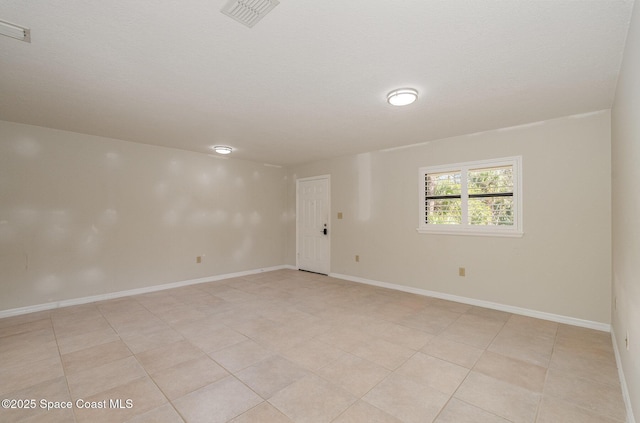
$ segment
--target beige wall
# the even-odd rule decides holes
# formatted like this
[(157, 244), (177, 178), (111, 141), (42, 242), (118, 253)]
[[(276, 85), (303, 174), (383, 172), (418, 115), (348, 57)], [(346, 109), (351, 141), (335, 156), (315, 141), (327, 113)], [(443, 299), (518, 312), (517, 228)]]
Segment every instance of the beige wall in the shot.
[[(613, 266), (613, 295), (616, 299), (617, 306), (612, 311), (612, 328), (615, 335), (635, 417), (640, 417), (640, 218), (640, 8), (637, 4), (634, 8), (612, 114), (612, 168)], [(630, 349), (626, 351), (625, 340), (627, 332), (629, 333)]]
[[(295, 210), (294, 179), (323, 174), (331, 174), (332, 241), (331, 270), (336, 273), (487, 301), (603, 323), (610, 323), (611, 249), (610, 172), (610, 112), (604, 111), (588, 115), (562, 118), (525, 126), (445, 139), (414, 147), (327, 160), (293, 168), (289, 191), (289, 210)], [(418, 167), (496, 158), (521, 155), (523, 161), (524, 237), (518, 238), (418, 234)], [(295, 264), (295, 228), (291, 225), (288, 232), (288, 263)], [(458, 267), (466, 267), (466, 277), (458, 277)], [(337, 211), (343, 213), (344, 219), (336, 220)], [(353, 259), (357, 253), (360, 257), (359, 264)]]
[[(9, 309), (260, 268), (283, 265), (284, 236), (285, 170), (248, 162), (210, 157), (206, 155), (0, 121), (0, 311)], [(203, 264), (196, 264), (195, 256), (205, 255)]]
[[(0, 311), (8, 309), (285, 264), (295, 265), (295, 178), (331, 173), (332, 189), (332, 272), (606, 323), (610, 317), (610, 211), (608, 202), (610, 182), (610, 117), (607, 111), (586, 116), (563, 118), (527, 126), (452, 138), (409, 148), (337, 158), (284, 170), (259, 164), (0, 121)], [(417, 234), (417, 168), (423, 166), (501, 157), (523, 155), (524, 199), (524, 237), (506, 238)], [(461, 279), (456, 271), (466, 266), (467, 276)], [(203, 264), (194, 263), (197, 255), (204, 255)], [(344, 219), (336, 220), (336, 212), (343, 212)], [(355, 253), (361, 256), (360, 264), (354, 261)]]

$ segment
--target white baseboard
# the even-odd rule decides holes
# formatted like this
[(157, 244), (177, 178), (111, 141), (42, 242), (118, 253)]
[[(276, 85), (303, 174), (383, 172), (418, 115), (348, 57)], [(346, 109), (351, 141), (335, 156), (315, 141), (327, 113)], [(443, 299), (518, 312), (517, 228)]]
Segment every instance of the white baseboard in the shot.
[(270, 267), (219, 275), (170, 283), (145, 287), (129, 290), (72, 299), (59, 301), (24, 307), (5, 310), (0, 310), (0, 318), (10, 317), (35, 312), (49, 310), (64, 307), (84, 304), (129, 296), (159, 291), (191, 285), (209, 282), (213, 282), (231, 278), (246, 276), (271, 271), (285, 269), (295, 269), (295, 267), (290, 265), (281, 265)]
[(623, 373), (621, 358), (614, 330), (611, 330), (612, 343), (613, 345), (615, 356), (623, 397), (626, 409), (627, 418), (626, 423), (636, 423), (631, 404), (631, 399), (626, 380), (624, 372)]
[(611, 325), (604, 323), (586, 320), (518, 307), (460, 296), (432, 291), (390, 283), (377, 281), (348, 275), (332, 273), (329, 276), (337, 278), (370, 285), (436, 298), (487, 308), (493, 309), (540, 319), (607, 332), (611, 332)]

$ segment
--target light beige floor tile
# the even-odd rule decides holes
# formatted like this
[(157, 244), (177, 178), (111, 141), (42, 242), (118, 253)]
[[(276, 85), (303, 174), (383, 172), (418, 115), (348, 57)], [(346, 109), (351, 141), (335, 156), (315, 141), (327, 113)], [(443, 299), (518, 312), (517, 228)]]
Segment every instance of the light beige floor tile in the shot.
[(412, 350), (418, 350), (425, 346), (428, 341), (432, 339), (434, 335), (415, 329), (389, 322), (379, 321), (370, 325), (366, 330), (373, 336)]
[(255, 336), (256, 341), (263, 344), (273, 350), (282, 353), (304, 342), (310, 341), (314, 336), (314, 335), (303, 330), (294, 330), (294, 327), (280, 325), (270, 330), (268, 330)]
[(402, 423), (402, 421), (392, 416), (364, 401), (360, 400), (347, 409), (346, 411), (333, 421), (333, 423)]
[(269, 320), (266, 314), (271, 309), (275, 307), (282, 307), (282, 305), (274, 305), (267, 301), (251, 301), (239, 304), (226, 303), (222, 306), (217, 307), (217, 311), (213, 315), (216, 319), (225, 325), (241, 332), (240, 328), (246, 323), (249, 328), (262, 322), (276, 323)]
[(167, 403), (167, 400), (150, 378), (147, 375), (133, 380), (129, 382), (91, 396), (81, 398), (86, 403), (98, 403), (102, 402), (106, 407), (101, 409), (81, 408), (75, 407), (74, 409), (78, 423), (113, 423), (124, 422), (148, 411), (159, 407)]
[(227, 327), (219, 327), (207, 331), (196, 337), (187, 337), (193, 344), (203, 350), (204, 352), (209, 353), (237, 344), (248, 339), (247, 337), (232, 329)]
[(239, 415), (261, 403), (262, 399), (257, 394), (233, 377), (229, 376), (221, 380), (202, 388), (176, 400), (173, 403), (177, 410), (184, 418), (187, 423), (223, 423)]
[(541, 396), (541, 394), (533, 392), (482, 374), (472, 371), (454, 395), (457, 398), (482, 409), (502, 417), (515, 423), (533, 423)]
[(486, 411), (457, 399), (452, 398), (435, 421), (435, 423), (509, 423), (509, 421), (503, 418), (490, 413)]
[(170, 325), (178, 324), (183, 323), (197, 321), (207, 316), (205, 313), (195, 308), (191, 305), (179, 305), (163, 311), (157, 314), (159, 317)]
[(447, 339), (479, 348), (486, 349), (493, 340), (504, 325), (502, 321), (471, 315), (463, 315), (457, 320), (441, 332), (440, 336)]
[(319, 341), (309, 340), (287, 350), (282, 353), (283, 356), (293, 362), (309, 370), (316, 370), (334, 361), (346, 353), (342, 351)]
[(124, 314), (143, 310), (147, 310), (135, 299), (134, 295), (129, 297), (125, 297), (102, 301), (95, 303), (97, 307), (103, 315), (114, 314)]
[(192, 339), (202, 337), (206, 337), (211, 331), (225, 326), (216, 315), (211, 315), (196, 321), (179, 323), (171, 326), (186, 338)]
[[(290, 270), (282, 270), (223, 281), (13, 317), (0, 320), (0, 395), (95, 399), (134, 399), (135, 408), (120, 410), (75, 410), (80, 422), (152, 421), (177, 423), (189, 416), (193, 421), (282, 422), (335, 419), (338, 423), (353, 421), (379, 422), (451, 422), (498, 423), (531, 421), (537, 410), (539, 422), (623, 423), (625, 413), (610, 334), (507, 313)], [(75, 421), (73, 410), (9, 416), (0, 409), (0, 421), (45, 422)], [(291, 419), (250, 389), (248, 384), (273, 401), (283, 399)], [(181, 406), (180, 413), (168, 402), (167, 395)], [(541, 394), (540, 389), (545, 369), (548, 374)], [(461, 384), (461, 377), (473, 368)], [(243, 375), (246, 384), (236, 378)]]
[(408, 316), (419, 311), (426, 306), (422, 305), (417, 307), (408, 307), (404, 305), (394, 302), (381, 305), (376, 313), (378, 317), (387, 321), (397, 323)]
[(61, 322), (55, 319), (53, 321), (53, 326), (58, 339), (84, 334), (88, 332), (100, 331), (110, 329), (111, 326), (107, 320), (102, 316), (98, 316), (86, 319), (79, 319), (74, 316), (70, 316), (68, 321)]
[(70, 375), (82, 371), (91, 369), (116, 360), (133, 355), (128, 348), (122, 341), (118, 340), (112, 342), (87, 348), (85, 349), (62, 355), (62, 360), (66, 375)]
[(503, 322), (507, 322), (511, 318), (512, 314), (507, 312), (480, 307), (472, 306), (465, 314), (469, 316), (474, 316), (478, 317), (491, 319)]
[(277, 393), (268, 401), (296, 423), (319, 423), (330, 422), (356, 401), (356, 397), (315, 375), (309, 375), (288, 386)]
[(121, 339), (116, 332), (110, 327), (109, 328), (93, 331), (77, 335), (57, 339), (57, 343), (61, 354), (65, 354), (70, 353), (90, 347), (100, 345), (119, 340)]
[(456, 302), (442, 299), (434, 298), (428, 298), (427, 308), (432, 309), (439, 310), (444, 310), (461, 314), (467, 313), (473, 306), (466, 304)]
[(232, 423), (258, 423), (256, 422), (265, 423), (292, 423), (292, 421), (269, 403), (265, 401), (259, 405), (249, 410), (229, 422)]
[(330, 322), (315, 316), (305, 318), (295, 321), (293, 321), (283, 325), (287, 330), (297, 334), (311, 338), (313, 338), (323, 334), (333, 329), (334, 325)]
[(428, 386), (441, 392), (448, 395), (452, 395), (466, 377), (469, 372), (467, 368), (418, 352), (399, 368), (394, 374), (422, 385)]
[(245, 315), (243, 318), (232, 317), (235, 321), (227, 321), (228, 326), (242, 334), (250, 338), (255, 339), (263, 333), (281, 325), (261, 316), (252, 317), (247, 319)]
[(506, 323), (505, 328), (509, 329), (513, 329), (521, 332), (525, 332), (532, 335), (538, 335), (550, 337), (555, 337), (558, 332), (559, 324), (555, 322), (525, 316), (521, 315), (513, 314)]
[(152, 316), (144, 317), (137, 317), (133, 320), (122, 323), (117, 325), (112, 323), (112, 325), (118, 334), (122, 337), (132, 337), (138, 335), (142, 335), (161, 330), (170, 328), (169, 325), (160, 319), (149, 313)]
[(36, 330), (52, 330), (53, 326), (52, 325), (51, 319), (47, 317), (42, 319), (25, 322), (20, 324), (0, 326), (0, 339), (8, 336), (15, 335)]
[(587, 328), (562, 324), (558, 324), (557, 337), (559, 341), (566, 341), (568, 345), (571, 341), (586, 347), (608, 350), (612, 349), (611, 338), (610, 333)]
[(175, 365), (151, 375), (153, 379), (169, 399), (173, 400), (214, 382), (230, 374), (207, 356), (201, 356), (201, 357)]
[(431, 334), (438, 334), (454, 322), (460, 317), (460, 313), (457, 313), (445, 310), (431, 309), (426, 309), (411, 314), (401, 319), (397, 322), (398, 324), (419, 330)]
[(73, 374), (66, 376), (72, 396), (74, 399), (83, 399), (93, 395), (124, 384), (141, 377), (146, 376), (145, 371), (134, 357), (130, 356), (99, 366)]
[(439, 391), (396, 374), (392, 374), (379, 384), (363, 397), (363, 400), (374, 406), (406, 423), (417, 423), (432, 422), (447, 402), (449, 396)]
[(184, 421), (171, 404), (166, 404), (136, 416), (129, 420), (126, 420), (126, 423), (184, 423)]
[(596, 414), (590, 411), (564, 401), (546, 396), (543, 396), (542, 402), (540, 406), (536, 423), (555, 423), (559, 422), (566, 423), (621, 423), (625, 420), (617, 420)]
[(241, 342), (220, 350), (209, 353), (209, 355), (226, 369), (231, 372), (236, 372), (275, 355), (274, 352), (251, 340), (246, 340)]
[(47, 327), (13, 334), (0, 338), (1, 341), (0, 346), (0, 354), (4, 354), (18, 347), (35, 347), (48, 344), (53, 341), (55, 341), (55, 336), (53, 328)]
[(38, 330), (30, 332), (4, 337), (0, 342), (0, 360), (3, 368), (8, 368), (16, 366), (21, 366), (27, 362), (58, 358), (59, 356), (57, 345), (55, 339), (51, 330)]
[(45, 319), (50, 319), (52, 312), (48, 310), (44, 311), (19, 315), (10, 317), (0, 318), (0, 328), (5, 328), (13, 326), (18, 326), (23, 324), (37, 321)]
[(424, 346), (421, 351), (429, 355), (464, 367), (469, 369), (473, 367), (484, 351), (483, 349), (474, 347), (437, 336)]
[(544, 386), (546, 375), (546, 368), (488, 351), (486, 351), (478, 361), (473, 369), (475, 371), (505, 382), (536, 392), (542, 392)]
[(556, 349), (553, 353), (549, 367), (553, 369), (564, 371), (572, 374), (578, 377), (589, 379), (615, 386), (620, 385), (617, 367), (614, 361), (606, 359), (596, 358), (587, 358), (582, 355), (577, 355), (564, 349)]
[(546, 334), (542, 334), (514, 328), (510, 327), (505, 327), (495, 338), (487, 350), (497, 353), (544, 367), (548, 367), (554, 347), (555, 338)]
[(148, 310), (136, 301), (129, 301), (125, 307), (123, 308), (118, 307), (117, 309), (107, 310), (102, 306), (98, 307), (106, 320), (117, 330), (130, 325), (146, 321), (155, 321), (159, 320), (156, 315)]
[(330, 364), (316, 371), (318, 375), (360, 398), (390, 374), (390, 370), (369, 361), (353, 355), (346, 353)]
[(280, 356), (277, 355), (261, 361), (235, 374), (237, 378), (243, 382), (265, 399), (268, 399), (277, 392), (309, 374), (309, 372)]
[[(35, 400), (35, 402), (27, 405), (28, 408), (0, 408), (0, 420), (4, 423), (21, 422), (28, 419), (39, 420), (46, 420), (47, 416), (51, 411), (46, 408), (53, 407), (49, 402), (67, 402), (71, 400), (67, 386), (66, 379), (62, 376), (57, 378), (45, 381), (21, 390), (3, 394), (3, 399), (28, 400)], [(53, 417), (57, 417), (66, 413), (58, 412)], [(44, 400), (44, 403), (40, 402)]]
[(64, 375), (62, 364), (59, 356), (42, 360), (34, 361), (27, 360), (20, 364), (10, 367), (0, 367), (0, 395), (15, 391), (21, 390), (40, 383), (57, 378)]
[(155, 314), (161, 315), (165, 312), (184, 305), (184, 303), (176, 298), (171, 293), (173, 290), (168, 291), (154, 292), (135, 296), (134, 298), (145, 308)]
[(5, 352), (7, 348), (12, 349), (12, 345), (39, 346), (37, 345), (47, 344), (56, 339), (53, 328), (49, 327), (38, 329), (17, 333), (12, 335), (8, 335), (2, 338), (2, 343), (0, 343), (0, 352)]
[(404, 363), (410, 357), (415, 354), (414, 350), (397, 345), (382, 339), (375, 339), (368, 342), (364, 342), (351, 349), (349, 352), (355, 355), (380, 365), (390, 370), (394, 370)]
[(172, 328), (166, 328), (158, 331), (122, 338), (124, 342), (133, 353), (136, 354), (180, 341), (185, 339), (182, 335)]
[(308, 319), (313, 318), (312, 314), (293, 308), (273, 307), (270, 311), (266, 312), (261, 312), (264, 316), (277, 323), (287, 325), (291, 324), (295, 322), (299, 322)]
[(137, 354), (136, 357), (149, 374), (153, 374), (159, 371), (173, 366), (180, 363), (204, 356), (203, 352), (186, 340), (183, 340)]
[(63, 307), (48, 311), (52, 321), (56, 320), (61, 322), (65, 321), (90, 319), (94, 317), (103, 316), (94, 302), (85, 304)]
[(72, 409), (52, 409), (45, 413), (32, 416), (20, 421), (20, 423), (63, 423), (76, 422), (75, 417)]
[(607, 362), (611, 365), (615, 365), (615, 356), (612, 344), (607, 345), (600, 344), (589, 340), (573, 339), (564, 339), (560, 337), (556, 337), (555, 350), (565, 351), (571, 353), (580, 358), (591, 360), (598, 360), (603, 362)]
[(248, 301), (256, 299), (256, 295), (237, 289), (229, 287), (219, 287), (221, 288), (208, 290), (209, 293), (216, 297), (228, 302), (234, 303)]
[(597, 414), (619, 420), (624, 420), (625, 416), (625, 410), (620, 386), (613, 386), (592, 380), (581, 378), (566, 372), (550, 369), (548, 373), (544, 389), (545, 396), (561, 399), (575, 405), (586, 409)]
[(345, 351), (351, 351), (363, 343), (371, 342), (374, 338), (370, 335), (356, 329), (342, 325), (338, 325), (319, 336), (318, 335), (315, 339), (322, 342)]

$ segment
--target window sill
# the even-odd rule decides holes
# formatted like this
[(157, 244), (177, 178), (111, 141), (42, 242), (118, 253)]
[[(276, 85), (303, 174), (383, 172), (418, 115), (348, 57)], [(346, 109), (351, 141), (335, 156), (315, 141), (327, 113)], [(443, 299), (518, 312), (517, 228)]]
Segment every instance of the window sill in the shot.
[(438, 227), (440, 228), (417, 228), (416, 231), (421, 234), (455, 235), (501, 237), (522, 238), (525, 232), (518, 230), (510, 230), (506, 231), (494, 230), (484, 230), (463, 228), (455, 229)]

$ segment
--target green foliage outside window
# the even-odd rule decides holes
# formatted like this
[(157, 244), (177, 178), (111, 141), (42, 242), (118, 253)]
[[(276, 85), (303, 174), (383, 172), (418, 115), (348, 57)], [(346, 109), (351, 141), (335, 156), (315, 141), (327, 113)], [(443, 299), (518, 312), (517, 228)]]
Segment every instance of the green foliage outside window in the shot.
[[(471, 169), (466, 173), (467, 179), (467, 200), (468, 220), (470, 225), (514, 225), (514, 217), (513, 191), (514, 183), (512, 166), (506, 166), (482, 169)], [(462, 223), (462, 172), (456, 171), (443, 173), (433, 173), (425, 175), (426, 217), (428, 224), (442, 225)]]

